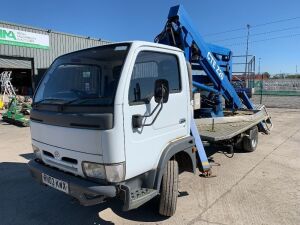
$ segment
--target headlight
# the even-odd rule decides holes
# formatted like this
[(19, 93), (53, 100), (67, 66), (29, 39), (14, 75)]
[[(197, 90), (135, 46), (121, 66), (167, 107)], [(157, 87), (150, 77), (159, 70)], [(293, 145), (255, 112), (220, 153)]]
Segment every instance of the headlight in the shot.
[(103, 179), (105, 179), (105, 171), (104, 166), (96, 163), (84, 162), (83, 161), (82, 167), (84, 172), (86, 176), (94, 178)]
[(119, 182), (124, 180), (125, 176), (125, 164), (123, 163), (119, 163), (121, 164), (105, 165), (106, 177), (109, 182)]
[(32, 144), (33, 153), (35, 154), (36, 158), (41, 159), (42, 159), (41, 154), (41, 153), (40, 149), (36, 146)]
[(105, 179), (110, 182), (119, 182), (124, 180), (125, 176), (125, 163), (106, 165), (88, 162), (83, 162), (82, 166), (84, 174), (87, 176), (92, 178)]

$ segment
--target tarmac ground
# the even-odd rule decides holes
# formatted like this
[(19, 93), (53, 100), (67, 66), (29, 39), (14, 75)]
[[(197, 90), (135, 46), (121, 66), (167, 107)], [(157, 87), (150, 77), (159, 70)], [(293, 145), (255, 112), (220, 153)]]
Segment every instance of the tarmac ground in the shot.
[(300, 225), (300, 109), (295, 109), (274, 108), (268, 109), (275, 127), (270, 135), (259, 135), (259, 144), (257, 150), (251, 153), (235, 153), (234, 158), (228, 158), (218, 151), (211, 155), (213, 173), (217, 176), (210, 178), (200, 178), (199, 174), (185, 173), (180, 174), (180, 192), (178, 200), (176, 214), (169, 219), (158, 215), (157, 198), (133, 211), (123, 212), (121, 202), (117, 200), (111, 200), (99, 205), (87, 207), (79, 205), (77, 201), (66, 195), (49, 187), (41, 186), (31, 177), (26, 164), (33, 156), (31, 148), (30, 133), (30, 128), (22, 128), (4, 123), (0, 123), (0, 225), (22, 225), (62, 224), (67, 225), (88, 224), (92, 225), (101, 224), (185, 224), (223, 225), (242, 224), (262, 224), (266, 225), (275, 224)]

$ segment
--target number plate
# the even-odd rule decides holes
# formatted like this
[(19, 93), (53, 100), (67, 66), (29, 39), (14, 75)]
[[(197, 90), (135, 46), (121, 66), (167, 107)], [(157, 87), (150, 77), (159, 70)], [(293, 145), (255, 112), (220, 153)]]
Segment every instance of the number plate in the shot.
[(42, 182), (45, 184), (58, 190), (64, 192), (68, 194), (69, 192), (68, 183), (63, 181), (50, 176), (46, 174), (42, 173)]

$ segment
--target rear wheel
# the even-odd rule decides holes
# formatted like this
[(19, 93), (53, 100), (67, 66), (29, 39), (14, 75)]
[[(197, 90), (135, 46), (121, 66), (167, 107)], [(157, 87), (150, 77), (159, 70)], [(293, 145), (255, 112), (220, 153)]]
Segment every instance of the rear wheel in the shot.
[(243, 150), (246, 152), (251, 152), (255, 151), (256, 148), (258, 143), (258, 129), (256, 125), (255, 127), (251, 128), (249, 132), (249, 137), (244, 137), (243, 140)]
[(178, 168), (178, 164), (176, 160), (171, 160), (167, 163), (162, 180), (160, 197), (159, 212), (161, 215), (170, 217), (171, 216), (175, 214), (176, 209), (178, 193), (178, 175), (179, 171)]

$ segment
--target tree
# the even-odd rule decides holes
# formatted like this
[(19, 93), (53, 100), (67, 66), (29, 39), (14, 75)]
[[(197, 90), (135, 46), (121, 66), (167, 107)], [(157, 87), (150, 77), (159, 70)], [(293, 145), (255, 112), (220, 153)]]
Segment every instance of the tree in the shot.
[(265, 72), (262, 74), (263, 78), (264, 79), (269, 79), (271, 75), (267, 72)]

